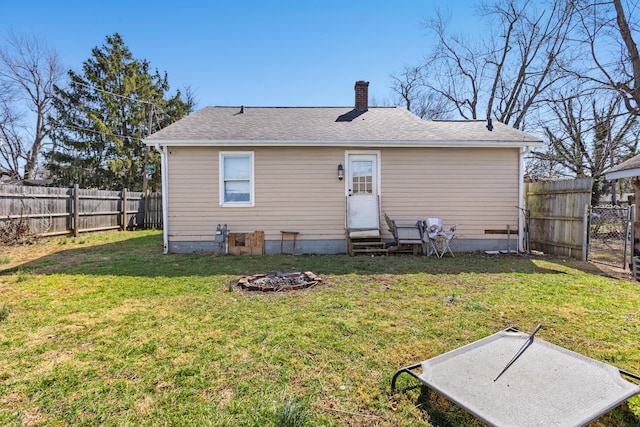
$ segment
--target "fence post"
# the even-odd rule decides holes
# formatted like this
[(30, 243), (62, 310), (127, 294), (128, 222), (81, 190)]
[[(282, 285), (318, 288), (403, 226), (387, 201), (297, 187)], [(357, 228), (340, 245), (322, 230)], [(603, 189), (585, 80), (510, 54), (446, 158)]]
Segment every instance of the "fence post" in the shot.
[(72, 206), (73, 212), (73, 236), (78, 238), (79, 232), (79, 225), (80, 223), (79, 218), (80, 214), (79, 210), (79, 185), (74, 183), (73, 194), (73, 202)]
[(636, 205), (632, 204), (630, 207), (631, 212), (630, 213), (631, 228), (630, 237), (631, 247), (630, 254), (631, 260), (630, 260), (633, 264), (633, 259), (635, 255), (636, 257), (635, 250), (635, 233), (636, 229), (635, 226), (637, 218), (636, 215)]
[[(630, 242), (631, 248), (631, 252), (630, 263), (633, 263), (633, 249), (635, 237), (634, 234), (634, 226), (635, 222), (634, 217), (635, 206), (636, 205), (632, 204), (628, 207), (625, 228), (625, 237), (623, 261), (623, 271), (629, 266), (627, 263), (627, 253)], [(630, 269), (632, 272), (633, 270), (631, 267)]]
[(583, 231), (582, 252), (581, 261), (588, 261), (588, 241), (589, 227), (590, 205), (586, 203), (585, 207), (583, 221)]
[(122, 199), (121, 220), (121, 224), (120, 228), (121, 232), (126, 230), (127, 216), (127, 191), (129, 191), (125, 188), (123, 188), (122, 193)]
[(150, 193), (148, 189), (144, 192), (143, 197), (144, 197), (143, 204), (143, 228), (146, 229), (151, 228), (150, 226), (149, 228), (150, 218), (149, 210), (150, 206)]

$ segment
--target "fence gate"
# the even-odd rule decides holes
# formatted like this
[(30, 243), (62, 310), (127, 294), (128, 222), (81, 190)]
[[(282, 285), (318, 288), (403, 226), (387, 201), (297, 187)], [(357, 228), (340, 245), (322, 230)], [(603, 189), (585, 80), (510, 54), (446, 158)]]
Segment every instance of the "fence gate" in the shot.
[(528, 212), (526, 217), (531, 249), (549, 254), (572, 257), (582, 260), (587, 260), (587, 228), (586, 220), (591, 197), (592, 177), (567, 180), (553, 180), (527, 183), (526, 188), (526, 204)]
[(634, 205), (625, 207), (615, 206), (591, 206), (589, 213), (588, 254), (588, 260), (594, 262), (605, 264), (626, 269), (631, 261), (631, 254), (633, 246), (633, 219)]

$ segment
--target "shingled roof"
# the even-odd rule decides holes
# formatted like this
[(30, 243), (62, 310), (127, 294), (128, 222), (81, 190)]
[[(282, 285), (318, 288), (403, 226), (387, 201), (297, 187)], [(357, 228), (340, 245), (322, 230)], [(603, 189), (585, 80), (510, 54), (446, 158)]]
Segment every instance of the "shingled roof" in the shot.
[(640, 176), (640, 155), (637, 155), (605, 171), (605, 175), (606, 179), (610, 180), (617, 179)]
[(145, 139), (145, 144), (177, 145), (192, 146), (196, 145), (253, 146), (348, 146), (354, 145), (374, 147), (395, 146), (477, 146), (508, 147), (541, 146), (542, 140), (498, 122), (493, 122), (492, 130), (488, 129), (486, 121), (425, 121), (401, 107), (371, 107), (367, 109), (355, 109), (351, 107), (206, 107), (157, 132)]

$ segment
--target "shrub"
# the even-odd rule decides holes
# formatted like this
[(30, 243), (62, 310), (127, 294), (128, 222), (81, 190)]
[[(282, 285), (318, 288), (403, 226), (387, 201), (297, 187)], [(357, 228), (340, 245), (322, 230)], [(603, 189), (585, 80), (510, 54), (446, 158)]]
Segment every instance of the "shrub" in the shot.
[(28, 219), (22, 217), (18, 218), (10, 219), (0, 222), (0, 243), (7, 245), (26, 244), (34, 243), (36, 237), (30, 230)]

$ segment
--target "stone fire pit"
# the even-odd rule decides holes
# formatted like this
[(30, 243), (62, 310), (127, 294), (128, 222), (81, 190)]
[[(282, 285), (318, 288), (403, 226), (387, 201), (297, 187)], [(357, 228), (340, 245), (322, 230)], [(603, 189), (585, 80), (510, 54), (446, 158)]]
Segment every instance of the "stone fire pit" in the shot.
[(272, 272), (274, 273), (260, 274), (242, 277), (237, 283), (243, 290), (269, 292), (296, 290), (304, 289), (314, 286), (323, 280), (312, 272)]

